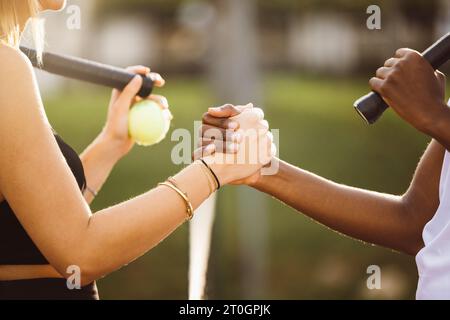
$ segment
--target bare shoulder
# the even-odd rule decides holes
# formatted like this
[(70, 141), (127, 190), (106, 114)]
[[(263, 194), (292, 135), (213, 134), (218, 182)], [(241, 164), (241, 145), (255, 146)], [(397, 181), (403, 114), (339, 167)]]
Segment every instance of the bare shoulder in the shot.
[(33, 68), (28, 58), (19, 50), (10, 46), (0, 43), (0, 73), (3, 75), (0, 78), (0, 94), (2, 98), (5, 98), (4, 94), (9, 95), (15, 94), (18, 89), (27, 90), (34, 89), (35, 83)]
[[(0, 83), (0, 121), (0, 137), (15, 137), (2, 142), (9, 143), (19, 141), (24, 134), (20, 135), (12, 135), (11, 132), (18, 132), (20, 127), (20, 132), (24, 133), (25, 128), (37, 132), (38, 128), (49, 127), (48, 120), (45, 113), (36, 78), (31, 63), (25, 55), (17, 49), (4, 45), (0, 45)], [(0, 141), (0, 148), (4, 146)]]
[[(32, 67), (31, 63), (27, 57), (18, 49), (12, 47), (5, 44), (0, 43), (0, 69), (5, 71), (15, 69), (19, 71), (25, 71), (32, 72)], [(0, 81), (8, 78), (6, 77), (1, 77)]]
[(29, 103), (40, 104), (40, 96), (32, 65), (28, 58), (19, 50), (4, 44), (0, 44), (0, 74), (3, 74), (0, 78), (0, 107), (2, 111), (6, 111), (9, 108), (14, 108), (15, 112), (19, 112), (21, 106), (25, 107), (24, 103), (31, 104)]

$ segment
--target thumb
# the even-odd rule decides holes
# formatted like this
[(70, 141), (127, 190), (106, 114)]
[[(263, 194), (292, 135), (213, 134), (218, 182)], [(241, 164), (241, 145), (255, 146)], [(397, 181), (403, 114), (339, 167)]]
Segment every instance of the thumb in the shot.
[(226, 104), (226, 105), (219, 107), (213, 108), (209, 108), (208, 110), (208, 114), (214, 117), (219, 118), (227, 118), (235, 116), (241, 113), (241, 110), (240, 110), (236, 107), (230, 104)]
[(123, 104), (128, 106), (131, 105), (131, 104), (141, 88), (143, 80), (141, 76), (137, 75), (130, 82), (123, 90), (120, 94), (116, 102), (119, 106)]

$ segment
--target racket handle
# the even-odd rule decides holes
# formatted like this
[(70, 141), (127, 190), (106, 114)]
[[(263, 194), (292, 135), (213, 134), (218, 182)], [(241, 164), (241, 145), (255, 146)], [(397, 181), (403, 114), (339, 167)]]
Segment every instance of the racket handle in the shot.
[[(121, 90), (125, 88), (136, 75), (136, 74), (128, 72), (124, 69), (88, 60), (70, 56), (50, 53), (43, 53), (42, 64), (38, 63), (37, 55), (35, 50), (21, 46), (21, 50), (27, 55), (34, 67), (38, 68), (50, 73), (78, 80)], [(143, 83), (138, 95), (143, 98), (147, 97), (152, 93), (153, 87), (153, 82), (150, 77), (141, 75), (143, 79)]]
[[(354, 104), (355, 109), (362, 118), (369, 124), (375, 123), (389, 107), (379, 94), (375, 92), (371, 92), (357, 100)], [(450, 59), (450, 33), (448, 33), (437, 41), (422, 53), (422, 55), (430, 64), (435, 71)]]

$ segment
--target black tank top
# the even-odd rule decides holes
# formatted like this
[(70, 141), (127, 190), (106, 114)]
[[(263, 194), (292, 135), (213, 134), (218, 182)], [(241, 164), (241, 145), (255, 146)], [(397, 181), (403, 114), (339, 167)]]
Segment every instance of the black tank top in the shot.
[[(41, 253), (20, 223), (12, 210), (5, 200), (0, 205), (0, 265), (45, 265), (49, 264), (47, 260)], [(4, 281), (0, 281), (0, 299), (98, 299), (97, 291), (95, 282), (79, 290), (68, 290), (65, 279), (40, 279), (38, 280)], [(57, 135), (54, 135), (58, 145), (78, 183), (81, 193), (86, 187), (86, 181), (82, 163), (76, 152), (69, 146)]]

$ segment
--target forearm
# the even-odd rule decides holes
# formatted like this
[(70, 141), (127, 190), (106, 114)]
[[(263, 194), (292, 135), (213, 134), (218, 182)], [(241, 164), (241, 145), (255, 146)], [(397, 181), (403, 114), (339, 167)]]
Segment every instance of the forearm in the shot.
[(262, 177), (254, 187), (275, 197), (317, 221), (337, 231), (358, 239), (402, 251), (408, 252), (415, 251), (410, 248), (412, 239), (419, 241), (421, 240), (413, 223), (412, 219), (408, 219), (408, 211), (402, 197), (388, 195), (354, 188), (334, 183), (281, 161), (278, 175)]
[(433, 120), (428, 123), (421, 128), (419, 128), (422, 132), (428, 135), (438, 141), (446, 150), (450, 150), (450, 107), (446, 106), (443, 106), (440, 113), (435, 116)]
[[(165, 186), (160, 186), (136, 198), (112, 207), (102, 210), (91, 217), (81, 244), (78, 244), (83, 282), (88, 283), (117, 269), (139, 257), (158, 244), (178, 227), (186, 221), (187, 216), (186, 205), (182, 198), (173, 190)], [(186, 192), (195, 209), (210, 195), (208, 179), (198, 164), (193, 164), (182, 171), (174, 177), (180, 189)]]
[(86, 201), (90, 204), (94, 199), (94, 195), (90, 190), (98, 193), (107, 179), (116, 163), (118, 162), (121, 157), (120, 153), (116, 149), (113, 144), (109, 142), (107, 138), (106, 139), (102, 133), (93, 142), (93, 143), (87, 147), (80, 157), (82, 162), (85, 173), (88, 190), (84, 194)]

